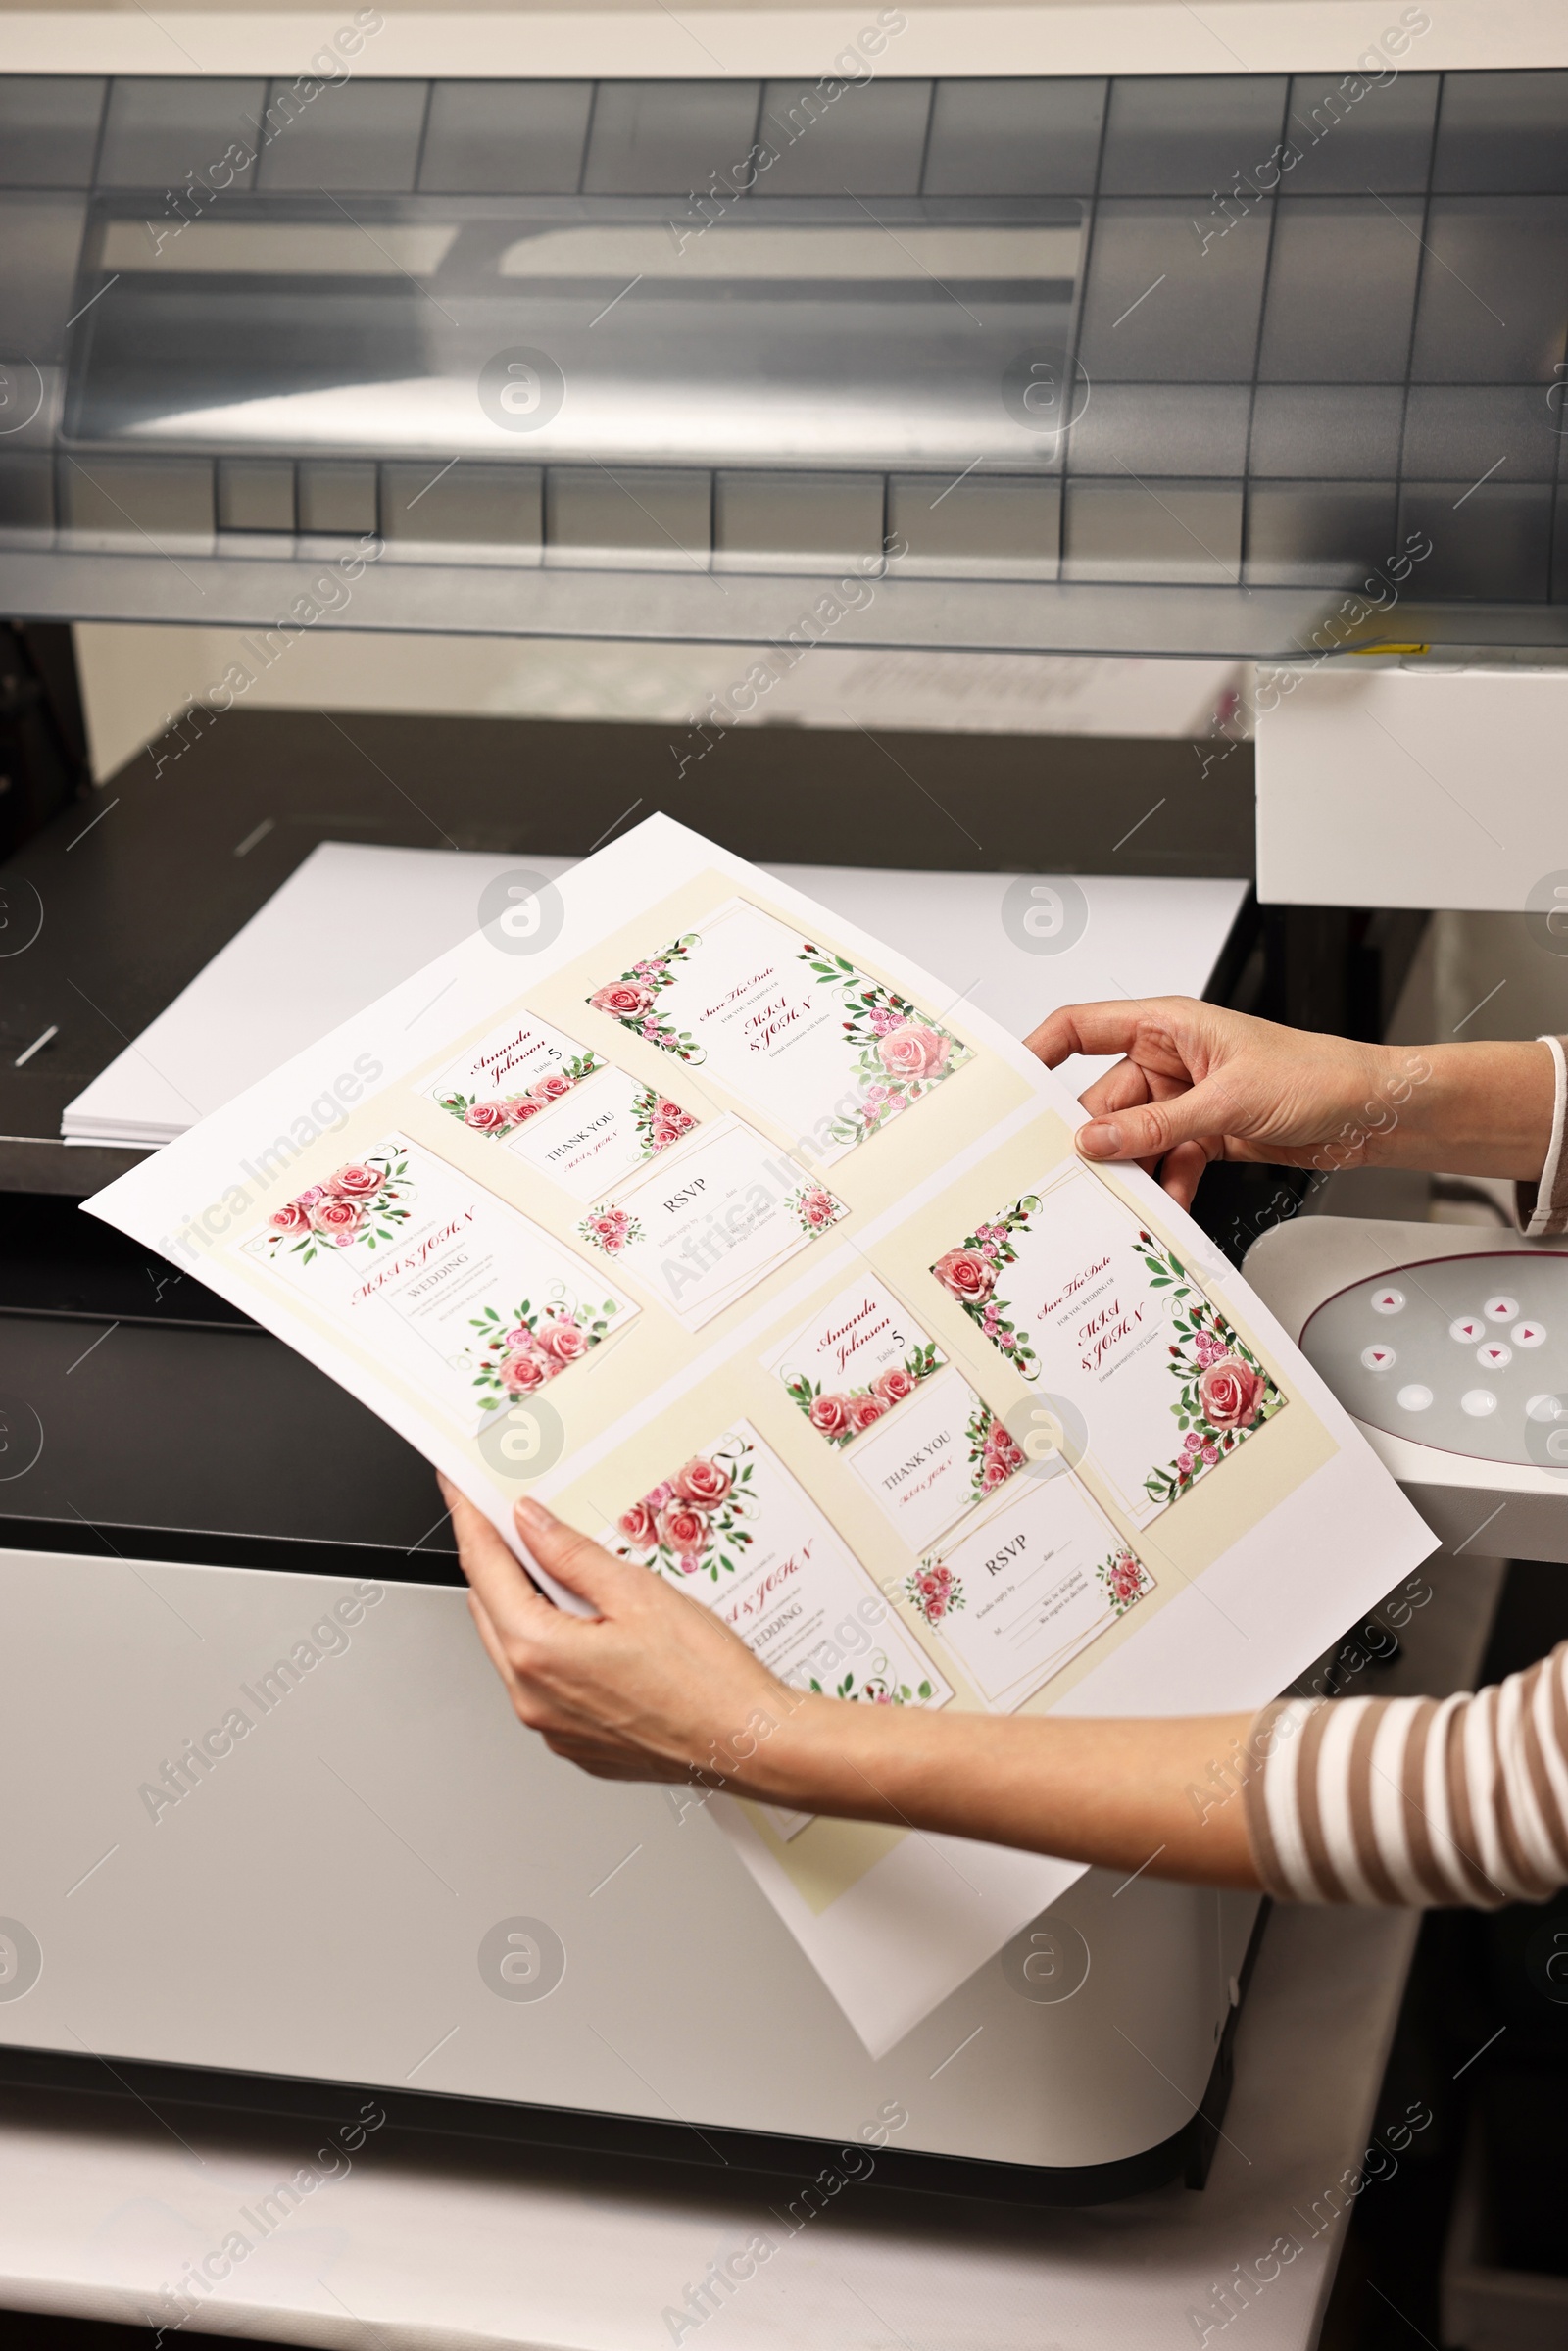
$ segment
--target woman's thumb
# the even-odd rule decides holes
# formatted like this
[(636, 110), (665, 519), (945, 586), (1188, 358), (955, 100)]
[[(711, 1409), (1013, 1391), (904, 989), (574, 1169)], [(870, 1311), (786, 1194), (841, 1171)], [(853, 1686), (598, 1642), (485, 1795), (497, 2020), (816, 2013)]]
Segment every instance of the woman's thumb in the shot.
[(1108, 1116), (1093, 1119), (1078, 1129), (1075, 1140), (1078, 1152), (1088, 1160), (1104, 1162), (1157, 1160), (1179, 1144), (1195, 1141), (1202, 1143), (1223, 1134), (1229, 1107), (1212, 1080), (1207, 1080), (1163, 1102), (1120, 1108)]
[(575, 1529), (557, 1518), (540, 1502), (528, 1497), (515, 1504), (515, 1521), (525, 1545), (540, 1570), (602, 1613), (607, 1613), (615, 1598), (624, 1589), (627, 1578), (640, 1573)]

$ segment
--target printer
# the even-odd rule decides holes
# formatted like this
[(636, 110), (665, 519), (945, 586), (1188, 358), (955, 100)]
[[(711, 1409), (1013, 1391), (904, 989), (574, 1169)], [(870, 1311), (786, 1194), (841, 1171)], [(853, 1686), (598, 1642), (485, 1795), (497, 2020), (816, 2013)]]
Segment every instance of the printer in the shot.
[[(27, 627), (128, 620), (231, 630), (232, 662), (102, 809), (74, 800), (0, 866), (14, 1000), (0, 1083), (0, 2076), (196, 2106), (351, 2116), (371, 2093), (401, 2127), (802, 2177), (867, 2143), (889, 2184), (1086, 2203), (1205, 2174), (1258, 1921), (1256, 1900), (1092, 1872), (883, 2058), (869, 2057), (689, 1791), (600, 1786), (518, 1736), (474, 1641), (429, 1467), (346, 1396), (194, 1282), (74, 1212), (127, 1155), (59, 1139), (59, 1112), (320, 839), (431, 840), (347, 752), (324, 801), (244, 733), (246, 685), (311, 631), (728, 644), (780, 659), (824, 639), (890, 650), (1337, 660), (1385, 641), (1551, 649), (1562, 644), (1563, 73), (1464, 71), (1422, 10), (1392, 11), (1388, 52), (1302, 55), (1242, 72), (946, 71), (918, 12), (868, 9), (856, 42), (807, 74), (761, 15), (745, 58), (616, 80), (555, 24), (550, 71), (430, 75), (373, 8), (298, 72), (237, 39), (234, 70), (0, 75), (0, 609)], [(1348, 906), (1249, 907), (1210, 983), (1228, 1002), (1374, 1033), (1419, 925)], [(419, 816), (464, 847), (582, 850), (571, 792), (540, 802), (493, 752), (425, 779)], [(670, 807), (765, 688), (738, 658), (734, 698), (694, 715), (684, 766), (660, 747)], [(49, 1060), (47, 976), (91, 1009), (90, 1067)], [(978, 863), (1054, 870), (1050, 791), (1031, 821)]]

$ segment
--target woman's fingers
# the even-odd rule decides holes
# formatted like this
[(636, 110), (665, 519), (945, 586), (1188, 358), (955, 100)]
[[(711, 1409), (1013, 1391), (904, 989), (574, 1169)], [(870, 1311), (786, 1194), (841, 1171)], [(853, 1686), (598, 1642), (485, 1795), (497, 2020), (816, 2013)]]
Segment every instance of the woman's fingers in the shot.
[(647, 1571), (617, 1558), (582, 1533), (555, 1517), (541, 1501), (526, 1497), (515, 1505), (515, 1518), (521, 1537), (538, 1565), (568, 1590), (585, 1599), (602, 1615), (611, 1616), (642, 1596), (647, 1590)]
[(1184, 1208), (1191, 1208), (1200, 1178), (1213, 1154), (1202, 1144), (1191, 1142), (1179, 1145), (1165, 1156), (1158, 1170), (1158, 1180), (1169, 1195)]
[(556, 1613), (532, 1584), (517, 1559), (482, 1512), (443, 1476), (439, 1481), (450, 1509), (463, 1569), (471, 1589), (479, 1594), (493, 1628), (508, 1633), (535, 1609)]
[(1118, 1107), (1112, 1115), (1096, 1117), (1078, 1131), (1075, 1140), (1080, 1155), (1092, 1161), (1160, 1160), (1180, 1145), (1215, 1139), (1216, 1143), (1231, 1131), (1236, 1109), (1229, 1090), (1217, 1076), (1157, 1101)]
[(1129, 1000), (1076, 1004), (1058, 1008), (1024, 1039), (1025, 1047), (1048, 1067), (1054, 1068), (1075, 1053), (1100, 1056), (1109, 1053), (1130, 1053), (1138, 1032), (1141, 1007)]

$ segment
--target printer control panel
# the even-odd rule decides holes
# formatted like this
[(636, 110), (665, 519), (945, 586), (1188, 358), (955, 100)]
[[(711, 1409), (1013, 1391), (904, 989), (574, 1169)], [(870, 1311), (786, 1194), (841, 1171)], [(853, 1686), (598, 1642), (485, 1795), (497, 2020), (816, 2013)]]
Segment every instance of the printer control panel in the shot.
[(1301, 1333), (1300, 1347), (1349, 1412), (1372, 1427), (1436, 1448), (1476, 1458), (1558, 1470), (1568, 1479), (1568, 1255), (1513, 1249), (1413, 1262), (1342, 1290), (1314, 1310)]

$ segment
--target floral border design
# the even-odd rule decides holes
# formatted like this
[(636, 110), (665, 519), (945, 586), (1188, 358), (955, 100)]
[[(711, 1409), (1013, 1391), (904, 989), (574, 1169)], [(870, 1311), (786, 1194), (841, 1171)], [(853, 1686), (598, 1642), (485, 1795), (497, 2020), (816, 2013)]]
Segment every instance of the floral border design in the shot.
[(622, 1513), (616, 1523), (618, 1555), (677, 1579), (705, 1572), (715, 1585), (724, 1574), (733, 1574), (755, 1538), (746, 1522), (756, 1516), (757, 1497), (753, 1489), (752, 1446), (740, 1439), (692, 1457), (671, 1479), (662, 1482)]
[(903, 1588), (905, 1594), (918, 1611), (925, 1623), (934, 1629), (939, 1628), (945, 1618), (964, 1608), (966, 1601), (961, 1581), (946, 1561), (935, 1559), (921, 1564), (906, 1580)]
[(652, 1087), (640, 1087), (632, 1104), (633, 1123), (642, 1145), (644, 1158), (651, 1158), (696, 1130), (701, 1122), (680, 1103)]
[(863, 1679), (851, 1667), (829, 1692), (824, 1690), (824, 1685), (813, 1675), (806, 1686), (813, 1692), (855, 1702), (902, 1705), (928, 1702), (934, 1694), (934, 1684), (925, 1678), (914, 1687), (888, 1679), (889, 1661), (885, 1652), (877, 1651), (869, 1661), (872, 1671)]
[(397, 1203), (416, 1187), (408, 1175), (407, 1153), (372, 1153), (363, 1161), (346, 1163), (323, 1183), (309, 1187), (270, 1216), (265, 1237), (271, 1262), (284, 1248), (308, 1265), (324, 1249), (339, 1249), (361, 1242), (369, 1249), (400, 1238), (392, 1228), (408, 1219), (410, 1209)]
[(470, 1130), (495, 1140), (502, 1140), (564, 1097), (583, 1080), (607, 1065), (602, 1056), (590, 1052), (579, 1053), (537, 1078), (525, 1090), (494, 1098), (456, 1092), (435, 1096), (436, 1104)]
[(659, 1017), (656, 997), (679, 976), (675, 967), (686, 960), (700, 942), (700, 933), (684, 933), (660, 953), (639, 961), (613, 981), (605, 983), (585, 1000), (591, 1007), (617, 1021), (630, 1033), (672, 1053), (685, 1062), (696, 1064), (706, 1060), (706, 1049), (688, 1034)]
[(926, 1341), (906, 1357), (902, 1366), (891, 1366), (870, 1383), (824, 1393), (820, 1382), (813, 1383), (804, 1372), (784, 1380), (785, 1391), (825, 1441), (836, 1447), (843, 1446), (913, 1393), (914, 1389), (946, 1364), (934, 1342)]
[(1094, 1572), (1097, 1580), (1104, 1590), (1112, 1611), (1118, 1618), (1153, 1588), (1155, 1580), (1131, 1549), (1125, 1546), (1119, 1546), (1097, 1565)]
[(858, 1056), (856, 1073), (862, 1089), (859, 1106), (852, 1115), (836, 1117), (827, 1129), (834, 1141), (855, 1146), (926, 1094), (973, 1056), (971, 1048), (893, 989), (876, 981), (846, 958), (805, 941), (799, 959), (807, 963), (818, 984), (840, 989), (845, 1013), (842, 1036)]
[(1034, 1379), (1039, 1371), (1036, 1353), (1009, 1314), (1008, 1300), (996, 1290), (999, 1272), (1015, 1261), (1018, 1253), (1012, 1243), (1013, 1232), (1028, 1230), (1030, 1216), (1041, 1207), (1037, 1195), (1024, 1195), (995, 1220), (980, 1224), (960, 1245), (946, 1251), (929, 1269), (936, 1280), (965, 1311), (987, 1339), (1014, 1364), (1025, 1379)]
[(605, 1206), (594, 1211), (575, 1228), (578, 1237), (608, 1255), (619, 1255), (628, 1247), (640, 1242), (644, 1236), (640, 1221), (623, 1208)]
[(1003, 1419), (999, 1418), (988, 1404), (978, 1397), (967, 1427), (972, 1500), (977, 1502), (989, 1496), (1026, 1465), (1026, 1456)]
[(602, 1343), (619, 1309), (615, 1300), (605, 1301), (602, 1311), (580, 1307), (564, 1297), (538, 1309), (526, 1298), (507, 1317), (491, 1305), (469, 1323), (479, 1339), (467, 1351), (478, 1367), (471, 1385), (488, 1392), (480, 1397), (481, 1408), (488, 1412), (538, 1391)]
[(1163, 1505), (1174, 1500), (1259, 1426), (1276, 1415), (1288, 1401), (1263, 1363), (1191, 1279), (1175, 1252), (1140, 1228), (1135, 1250), (1149, 1272), (1151, 1290), (1168, 1292), (1173, 1308), (1168, 1368), (1181, 1386), (1170, 1408), (1184, 1437), (1180, 1451), (1168, 1467), (1153, 1470), (1145, 1481), (1146, 1492)]
[(812, 1238), (828, 1229), (850, 1213), (848, 1205), (822, 1185), (808, 1183), (785, 1198), (785, 1210), (794, 1216), (802, 1231)]

